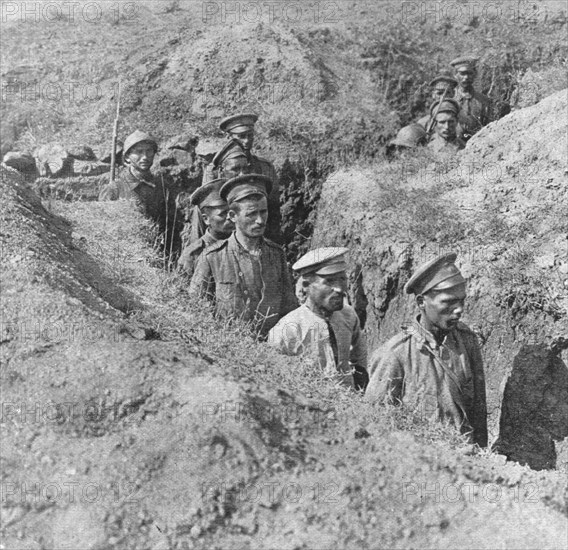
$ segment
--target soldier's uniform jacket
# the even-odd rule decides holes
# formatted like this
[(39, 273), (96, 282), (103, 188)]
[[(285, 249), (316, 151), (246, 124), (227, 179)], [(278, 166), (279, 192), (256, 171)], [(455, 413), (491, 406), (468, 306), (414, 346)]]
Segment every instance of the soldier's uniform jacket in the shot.
[(221, 317), (241, 318), (246, 322), (251, 322), (255, 331), (265, 335), (277, 323), (279, 319), (297, 307), (297, 303), (291, 278), (288, 269), (283, 249), (275, 243), (263, 238), (259, 256), (250, 253), (239, 243), (234, 232), (229, 239), (220, 241), (205, 249), (198, 259), (188, 293), (208, 297), (214, 304), (216, 314)]
[(456, 88), (454, 98), (460, 105), (460, 111), (458, 117), (458, 121), (461, 126), (463, 131), (463, 135), (466, 140), (486, 125), (493, 120), (492, 103), (488, 97), (476, 91), (471, 93), (465, 92), (460, 88)]
[(178, 261), (178, 269), (189, 277), (191, 278), (193, 274), (197, 260), (200, 255), (205, 249), (218, 241), (208, 230), (200, 238), (195, 241), (188, 244), (183, 250)]
[(366, 393), (366, 400), (396, 404), (401, 402), (413, 409), (427, 419), (448, 421), (454, 424), (464, 433), (470, 434), (471, 440), (484, 448), (487, 444), (487, 419), (485, 382), (481, 352), (475, 335), (465, 324), (460, 323), (448, 333), (442, 345), (438, 345), (433, 335), (420, 324), (419, 317), (375, 352), (371, 359), (370, 380)]
[(280, 320), (276, 326), (269, 332), (268, 343), (276, 348), (282, 353), (293, 356), (308, 354), (314, 354), (324, 374), (330, 377), (337, 377), (341, 383), (353, 387), (353, 377), (352, 372), (356, 365), (366, 370), (367, 364), (367, 352), (365, 339), (362, 333), (359, 320), (355, 310), (346, 303), (341, 310), (333, 312), (329, 319), (337, 344), (338, 359), (336, 364), (331, 342), (329, 329), (326, 320), (314, 313), (307, 305), (303, 304)]
[(181, 245), (179, 234), (182, 227), (182, 216), (177, 214), (176, 209), (175, 192), (162, 177), (157, 177), (151, 174), (144, 178), (138, 178), (127, 169), (119, 175), (115, 181), (102, 188), (99, 194), (99, 200), (134, 199), (140, 211), (147, 217), (155, 222), (162, 239), (161, 243), (166, 251), (177, 251)]
[(166, 207), (166, 187), (161, 180), (150, 174), (145, 178), (137, 178), (128, 168), (119, 175), (113, 183), (110, 183), (103, 187), (99, 195), (99, 200), (135, 199), (144, 214), (154, 220), (159, 220), (164, 214)]
[(457, 137), (452, 140), (446, 140), (436, 133), (435, 132), (430, 140), (426, 146), (436, 152), (447, 152), (451, 153), (463, 149), (465, 146), (465, 142), (461, 138)]

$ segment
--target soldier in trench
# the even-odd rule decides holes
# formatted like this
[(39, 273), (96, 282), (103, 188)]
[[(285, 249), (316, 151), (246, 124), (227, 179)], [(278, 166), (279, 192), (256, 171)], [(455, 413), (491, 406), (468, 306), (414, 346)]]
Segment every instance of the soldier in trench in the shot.
[(268, 198), (271, 186), (270, 178), (257, 174), (246, 174), (230, 179), (221, 188), (219, 196), (229, 204), (228, 217), (235, 225), (235, 230), (228, 239), (219, 241), (205, 249), (198, 258), (188, 294), (206, 298), (213, 304), (215, 313), (219, 318), (240, 319), (250, 324), (252, 331), (264, 337), (280, 318), (297, 307), (297, 303), (283, 248), (264, 237), (268, 215)]
[(367, 350), (365, 338), (362, 332), (358, 316), (353, 307), (346, 303), (347, 265), (345, 258), (349, 249), (336, 247), (327, 247), (312, 250), (300, 258), (292, 267), (300, 276), (299, 282), (306, 297), (301, 306), (282, 318), (269, 333), (268, 342), (282, 353), (293, 356), (307, 354), (315, 354), (322, 372), (344, 385), (363, 391), (368, 381), (367, 370)]
[(370, 361), (371, 378), (366, 393), (366, 399), (374, 403), (397, 405), (403, 404), (428, 419), (447, 422), (454, 425), (473, 442), (482, 447), (487, 447), (487, 412), (485, 382), (482, 358), (477, 338), (473, 331), (460, 321), (466, 297), (466, 282), (455, 263), (458, 254), (452, 253), (435, 259), (420, 267), (405, 285), (406, 293), (413, 294), (420, 314), (410, 323), (403, 325), (401, 332), (393, 337), (375, 352)]
[(178, 215), (173, 186), (162, 177), (156, 177), (151, 170), (158, 147), (157, 140), (145, 132), (137, 130), (126, 138), (123, 149), (123, 159), (126, 169), (122, 171), (114, 182), (108, 184), (101, 189), (98, 200), (107, 200), (130, 199), (134, 200), (142, 213), (156, 223), (162, 240), (161, 245), (166, 252), (173, 251), (178, 251), (181, 246), (180, 235), (182, 220)]

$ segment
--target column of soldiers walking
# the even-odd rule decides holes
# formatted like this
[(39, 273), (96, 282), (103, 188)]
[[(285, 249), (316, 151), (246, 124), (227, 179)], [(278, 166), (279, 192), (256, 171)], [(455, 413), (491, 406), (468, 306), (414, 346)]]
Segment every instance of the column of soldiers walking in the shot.
[[(207, 159), (202, 185), (191, 194), (191, 236), (178, 261), (178, 269), (189, 281), (189, 294), (208, 303), (216, 316), (225, 319), (239, 319), (247, 325), (252, 333), (286, 355), (315, 357), (323, 375), (346, 387), (365, 393), (365, 398), (376, 403), (403, 404), (428, 418), (452, 423), (473, 442), (483, 446), (487, 445), (485, 381), (480, 349), (475, 334), (460, 321), (466, 297), (466, 282), (455, 263), (458, 255), (452, 253), (432, 260), (418, 268), (406, 284), (405, 291), (413, 296), (418, 312), (414, 320), (381, 347), (368, 359), (365, 339), (358, 316), (350, 304), (347, 290), (348, 248), (328, 247), (311, 250), (296, 261), (292, 268), (297, 280), (295, 284), (286, 261), (280, 224), (280, 192), (273, 164), (253, 154), (256, 114), (238, 114), (222, 120), (219, 128), (228, 136), (225, 145)], [(473, 89), (476, 59), (467, 57), (452, 61), (456, 76), (440, 75), (430, 82), (434, 101), (427, 116), (402, 130), (389, 146), (391, 154), (425, 143), (436, 151), (461, 149), (468, 138), (490, 121), (491, 106), (488, 99)], [(156, 140), (144, 132), (136, 131), (125, 140), (122, 153), (126, 171), (101, 191), (100, 199), (136, 198), (148, 216), (158, 220), (170, 200), (161, 181), (152, 175), (151, 168), (158, 146)]]
[(430, 82), (431, 96), (432, 101), (428, 114), (400, 130), (398, 134), (387, 146), (387, 156), (392, 157), (400, 156), (417, 147), (424, 146), (436, 152), (452, 153), (464, 148), (467, 141), (484, 126), (496, 118), (492, 104), (488, 97), (475, 90), (474, 83), (477, 73), (477, 57), (465, 56), (454, 59), (450, 64), (454, 70), (454, 76), (448, 73), (441, 73)]

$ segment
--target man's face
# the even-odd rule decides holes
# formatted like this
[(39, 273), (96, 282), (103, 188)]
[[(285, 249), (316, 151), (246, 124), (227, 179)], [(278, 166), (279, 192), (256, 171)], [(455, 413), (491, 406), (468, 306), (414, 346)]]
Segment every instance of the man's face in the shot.
[(229, 212), (229, 218), (235, 225), (238, 231), (247, 238), (255, 238), (262, 237), (265, 231), (268, 215), (267, 201), (266, 197), (258, 198), (251, 197), (250, 199), (239, 201), (239, 205), (234, 209), (230, 207)]
[(247, 130), (236, 132), (231, 132), (229, 137), (235, 138), (242, 144), (243, 148), (247, 154), (251, 151), (253, 146), (254, 140), (254, 129), (252, 128), (245, 129)]
[(464, 89), (468, 89), (472, 87), (476, 74), (474, 70), (468, 67), (460, 67), (456, 72), (456, 78), (458, 81), (460, 87)]
[(239, 175), (246, 172), (248, 165), (248, 163), (245, 157), (234, 157), (228, 159), (222, 163), (222, 174), (226, 179), (230, 179)]
[(347, 279), (345, 271), (330, 275), (320, 275), (314, 274), (307, 288), (306, 294), (308, 298), (314, 305), (330, 314), (343, 308), (344, 298), (347, 287)]
[(422, 314), (429, 320), (431, 324), (441, 330), (448, 331), (455, 327), (463, 312), (466, 295), (465, 284), (462, 284), (455, 287), (441, 291), (432, 291), (423, 296), (421, 302), (419, 297), (419, 304), (422, 303), (423, 307), (421, 307)]
[(457, 120), (453, 113), (447, 112), (437, 113), (436, 120), (436, 133), (446, 140), (455, 138), (456, 134)]
[(234, 224), (228, 217), (228, 205), (216, 207), (209, 207), (203, 210), (203, 219), (205, 224), (209, 229), (210, 232), (217, 238), (228, 238), (234, 229)]
[(149, 171), (151, 166), (152, 166), (155, 154), (155, 145), (151, 142), (143, 141), (133, 146), (129, 151), (125, 159), (128, 163), (140, 172), (145, 172)]
[(455, 87), (451, 83), (441, 81), (436, 83), (432, 91), (432, 100), (436, 101), (440, 100), (443, 96), (446, 98), (454, 98)]

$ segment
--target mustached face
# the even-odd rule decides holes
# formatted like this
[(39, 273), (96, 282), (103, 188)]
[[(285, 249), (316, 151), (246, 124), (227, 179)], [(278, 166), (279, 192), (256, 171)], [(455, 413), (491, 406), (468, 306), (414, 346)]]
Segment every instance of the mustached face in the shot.
[(439, 329), (446, 331), (450, 330), (456, 326), (463, 313), (466, 296), (465, 283), (446, 290), (429, 292), (424, 295), (417, 298), (419, 307), (422, 313), (433, 326)]
[(461, 68), (456, 73), (456, 78), (461, 88), (465, 89), (469, 89), (473, 84), (476, 75), (475, 71), (469, 68)]
[(442, 112), (437, 114), (436, 119), (436, 131), (442, 138), (446, 139), (451, 139), (456, 136), (457, 118), (451, 113), (446, 112)]
[(230, 220), (235, 224), (237, 231), (245, 237), (250, 238), (257, 238), (263, 236), (266, 228), (268, 213), (267, 200), (265, 196), (259, 195), (254, 195), (250, 198), (244, 199), (235, 203), (230, 206), (228, 215)]
[(311, 275), (308, 279), (309, 282), (306, 289), (306, 295), (316, 307), (328, 313), (343, 309), (344, 298), (347, 287), (347, 279), (345, 271), (330, 275)]
[(213, 236), (217, 238), (225, 238), (229, 237), (235, 227), (233, 222), (229, 219), (228, 214), (229, 207), (225, 204), (224, 206), (204, 208), (202, 212), (204, 222)]

